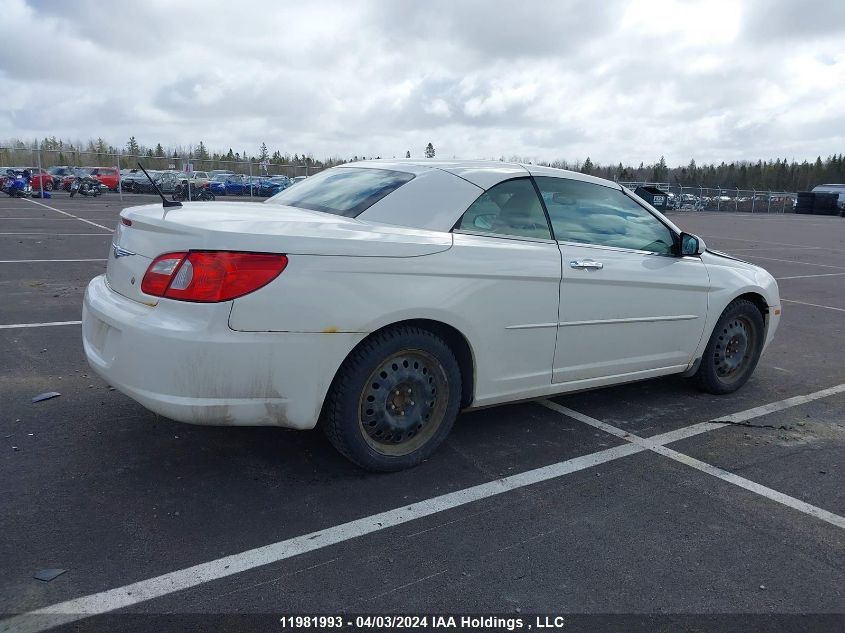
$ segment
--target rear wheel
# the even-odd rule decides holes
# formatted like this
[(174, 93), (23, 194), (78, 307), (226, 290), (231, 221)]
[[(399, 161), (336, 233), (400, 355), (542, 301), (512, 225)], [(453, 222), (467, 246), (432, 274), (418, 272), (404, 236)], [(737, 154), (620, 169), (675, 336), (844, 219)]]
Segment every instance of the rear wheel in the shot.
[(728, 305), (716, 325), (702, 357), (701, 365), (692, 379), (701, 390), (715, 394), (727, 394), (735, 391), (745, 384), (756, 367), (762, 351), (765, 325), (762, 315), (755, 304), (743, 299), (738, 299)]
[(357, 347), (344, 362), (330, 389), (321, 418), (321, 427), (334, 447), (356, 464), (368, 470), (384, 472), (401, 470), (418, 464), (434, 452), (450, 432), (458, 412), (461, 395), (461, 379), (459, 366), (452, 351), (442, 339), (428, 331), (416, 327), (402, 326), (375, 334)]

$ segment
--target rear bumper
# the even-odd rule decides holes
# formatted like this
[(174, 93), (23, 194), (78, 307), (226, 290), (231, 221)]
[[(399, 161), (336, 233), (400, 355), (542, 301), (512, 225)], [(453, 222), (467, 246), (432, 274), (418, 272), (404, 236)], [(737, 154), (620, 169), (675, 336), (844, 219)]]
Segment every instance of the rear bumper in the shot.
[(85, 295), (82, 320), (83, 346), (89, 365), (108, 383), (155, 413), (186, 423), (212, 425), (261, 425), (306, 429), (315, 427), (327, 390), (340, 363), (364, 335), (342, 334), (236, 332), (227, 327), (231, 304), (196, 304), (164, 300), (155, 306), (144, 305), (126, 298), (110, 289), (103, 275), (90, 281)]

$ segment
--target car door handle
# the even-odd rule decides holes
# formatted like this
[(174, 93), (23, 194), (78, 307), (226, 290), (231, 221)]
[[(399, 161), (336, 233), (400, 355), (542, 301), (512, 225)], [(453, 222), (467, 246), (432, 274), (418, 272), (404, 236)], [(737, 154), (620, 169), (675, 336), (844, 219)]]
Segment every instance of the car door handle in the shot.
[(574, 269), (594, 269), (598, 270), (603, 268), (603, 263), (590, 260), (574, 260), (570, 262), (570, 267)]

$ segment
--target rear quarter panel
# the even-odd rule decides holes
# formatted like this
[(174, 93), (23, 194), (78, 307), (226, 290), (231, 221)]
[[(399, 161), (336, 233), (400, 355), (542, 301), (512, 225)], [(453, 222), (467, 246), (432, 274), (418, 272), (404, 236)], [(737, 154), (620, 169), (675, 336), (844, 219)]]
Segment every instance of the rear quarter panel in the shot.
[(469, 344), (475, 362), (475, 400), (520, 393), (550, 383), (554, 348), (554, 328), (505, 328), (557, 320), (560, 261), (556, 244), (503, 240), (488, 241), (487, 245), (473, 243), (484, 238), (455, 234), (456, 244), (450, 250), (426, 256), (399, 258), (372, 257), (290, 256), (287, 269), (265, 288), (234, 301), (229, 323), (232, 330), (324, 333), (327, 337), (339, 333), (369, 333), (396, 322), (414, 319), (429, 319), (449, 325), (463, 334)]

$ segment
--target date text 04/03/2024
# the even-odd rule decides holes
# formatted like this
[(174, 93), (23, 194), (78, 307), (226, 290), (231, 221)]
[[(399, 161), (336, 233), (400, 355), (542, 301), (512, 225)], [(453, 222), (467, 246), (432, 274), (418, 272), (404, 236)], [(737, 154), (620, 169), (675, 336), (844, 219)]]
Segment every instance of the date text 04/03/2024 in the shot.
[(322, 615), (318, 616), (299, 615), (299, 616), (282, 616), (279, 621), (282, 626), (299, 629), (318, 628), (322, 630), (352, 627), (359, 629), (418, 629), (433, 630), (442, 629), (501, 630), (513, 631), (523, 629), (560, 629), (565, 627), (565, 619), (560, 616), (537, 616), (533, 623), (521, 617), (495, 616), (405, 615), (360, 615), (348, 619), (341, 616)]

